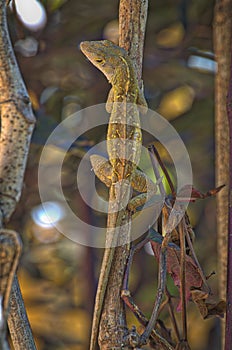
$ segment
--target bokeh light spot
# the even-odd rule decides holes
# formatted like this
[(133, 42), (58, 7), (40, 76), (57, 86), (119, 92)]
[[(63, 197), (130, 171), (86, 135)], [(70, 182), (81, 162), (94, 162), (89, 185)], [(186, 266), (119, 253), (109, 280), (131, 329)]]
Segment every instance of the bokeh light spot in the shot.
[(37, 225), (41, 227), (48, 228), (50, 228), (64, 217), (64, 211), (62, 207), (59, 203), (53, 202), (44, 202), (44, 203), (34, 208), (33, 209), (31, 213), (32, 218)]
[(15, 2), (17, 13), (24, 25), (28, 28), (33, 31), (36, 31), (43, 28), (45, 26), (47, 18), (45, 10), (41, 3), (35, 0), (15, 0)]

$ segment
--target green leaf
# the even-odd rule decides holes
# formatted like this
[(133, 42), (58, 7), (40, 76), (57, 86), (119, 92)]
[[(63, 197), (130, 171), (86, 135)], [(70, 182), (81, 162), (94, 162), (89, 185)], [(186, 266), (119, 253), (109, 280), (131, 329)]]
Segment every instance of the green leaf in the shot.
[(65, 4), (68, 0), (42, 0), (44, 1), (41, 1), (48, 9), (50, 12), (53, 12), (57, 10)]

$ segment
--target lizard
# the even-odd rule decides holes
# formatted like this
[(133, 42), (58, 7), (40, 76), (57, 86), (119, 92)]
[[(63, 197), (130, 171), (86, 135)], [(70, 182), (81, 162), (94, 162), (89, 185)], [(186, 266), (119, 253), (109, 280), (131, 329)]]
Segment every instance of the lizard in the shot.
[[(102, 157), (95, 155), (91, 156), (91, 162), (96, 176), (109, 187), (109, 199), (105, 250), (97, 289), (91, 335), (90, 346), (90, 350), (94, 350), (96, 345), (98, 332), (107, 286), (109, 276), (115, 251), (115, 246), (120, 245), (120, 235), (124, 236), (123, 232), (127, 231), (127, 240), (129, 240), (130, 222), (128, 210), (132, 194), (131, 185), (139, 192), (156, 192), (156, 185), (150, 180), (142, 172), (137, 169), (140, 157), (142, 142), (142, 132), (141, 132), (139, 111), (145, 114), (147, 110), (147, 105), (144, 96), (140, 89), (133, 64), (128, 55), (127, 51), (107, 40), (100, 41), (85, 41), (80, 44), (80, 49), (92, 64), (102, 71), (112, 86), (106, 104), (106, 109), (110, 114), (107, 136), (107, 150), (109, 158), (108, 162)], [(128, 220), (124, 220), (127, 216)]]

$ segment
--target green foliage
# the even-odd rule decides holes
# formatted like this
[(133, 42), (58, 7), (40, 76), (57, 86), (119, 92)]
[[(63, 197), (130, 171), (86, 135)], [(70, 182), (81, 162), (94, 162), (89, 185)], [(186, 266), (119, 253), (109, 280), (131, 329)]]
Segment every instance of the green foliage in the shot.
[(41, 0), (41, 3), (47, 8), (49, 12), (53, 12), (57, 10), (63, 6), (67, 1), (68, 3), (68, 0)]

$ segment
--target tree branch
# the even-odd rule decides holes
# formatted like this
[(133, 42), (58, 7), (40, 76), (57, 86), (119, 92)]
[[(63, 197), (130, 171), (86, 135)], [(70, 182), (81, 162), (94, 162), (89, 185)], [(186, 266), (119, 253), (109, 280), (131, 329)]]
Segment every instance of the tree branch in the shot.
[(0, 67), (1, 71), (0, 80), (0, 89), (1, 93), (0, 102), (1, 126), (0, 146), (1, 150), (0, 161), (0, 206), (3, 216), (4, 221), (8, 220), (15, 209), (16, 205), (20, 198), (23, 182), (24, 173), (26, 164), (30, 141), (35, 122), (35, 118), (32, 111), (30, 101), (18, 67), (9, 36), (6, 19), (6, 0), (0, 0)]
[[(128, 331), (126, 321), (125, 306), (121, 298), (121, 291), (125, 268), (130, 252), (130, 244), (125, 244), (115, 248), (115, 251), (110, 274), (104, 304), (108, 306), (103, 308), (101, 320), (101, 327), (99, 341), (101, 349), (110, 349), (114, 346), (115, 349), (119, 349), (128, 335)], [(119, 8), (119, 45), (127, 50), (131, 59), (133, 60), (136, 70), (140, 86), (142, 86), (141, 80), (142, 68), (143, 47), (147, 14), (147, 5), (148, 1), (134, 0), (127, 1), (121, 0)], [(120, 237), (120, 240), (128, 242), (129, 240), (125, 233), (125, 237)], [(106, 319), (110, 319), (110, 322), (107, 323)], [(109, 310), (112, 310), (111, 314)]]
[[(220, 0), (216, 2), (214, 14), (214, 50), (218, 67), (215, 82), (215, 165), (216, 187), (225, 184), (226, 186), (217, 196), (217, 235), (218, 257), (218, 262), (219, 288), (220, 298), (225, 299), (226, 295), (226, 281), (227, 259), (228, 222), (228, 197), (229, 191), (228, 187), (229, 183), (229, 145), (228, 122), (226, 108), (226, 97), (228, 89), (230, 60), (230, 42), (232, 23), (232, 16), (231, 12), (232, 4), (232, 0)], [(222, 319), (222, 347), (223, 349), (224, 337), (224, 327), (225, 323)]]
[(229, 227), (228, 244), (228, 248), (227, 271), (227, 296), (226, 301), (227, 299), (226, 318), (225, 343), (225, 350), (229, 350), (231, 348), (232, 340), (232, 42), (230, 43), (231, 51), (230, 77), (229, 86), (227, 100), (227, 110), (229, 126), (229, 141), (230, 139), (229, 148), (229, 157), (230, 155), (229, 164), (229, 222), (228, 229)]
[(142, 74), (142, 70), (143, 54), (145, 33), (147, 16), (148, 4), (148, 0), (121, 0), (119, 8), (119, 46), (125, 48), (128, 52), (130, 57), (134, 63), (136, 68), (137, 75), (140, 86), (142, 86), (142, 79), (141, 81)]
[[(0, 207), (1, 215), (0, 229), (2, 228), (3, 222), (7, 222), (10, 218), (20, 198), (23, 184), (24, 173), (26, 165), (31, 137), (35, 122), (35, 118), (33, 114), (29, 98), (17, 64), (9, 36), (6, 17), (6, 10), (7, 0), (0, 0), (0, 93), (0, 106), (1, 124), (0, 147), (1, 151), (0, 158)], [(15, 349), (26, 349), (34, 350), (35, 346), (17, 279), (16, 276), (14, 279), (10, 302), (9, 330), (12, 335), (13, 344)], [(17, 337), (13, 336), (17, 333)]]

